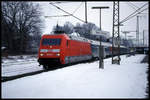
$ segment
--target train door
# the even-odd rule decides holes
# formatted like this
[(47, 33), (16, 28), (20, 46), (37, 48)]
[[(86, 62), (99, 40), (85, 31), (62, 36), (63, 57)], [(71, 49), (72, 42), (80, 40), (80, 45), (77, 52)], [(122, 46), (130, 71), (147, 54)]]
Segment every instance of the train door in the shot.
[(66, 44), (65, 55), (65, 64), (69, 63), (70, 61), (70, 48), (71, 50), (70, 44), (70, 40), (66, 40)]

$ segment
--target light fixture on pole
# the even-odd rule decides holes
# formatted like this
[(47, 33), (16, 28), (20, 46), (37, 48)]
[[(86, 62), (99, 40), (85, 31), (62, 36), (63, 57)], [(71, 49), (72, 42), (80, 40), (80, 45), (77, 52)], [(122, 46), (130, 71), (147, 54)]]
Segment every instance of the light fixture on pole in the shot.
[(100, 9), (100, 31), (102, 29), (101, 26), (101, 9), (108, 9), (110, 7), (104, 6), (102, 7), (92, 7), (92, 9)]

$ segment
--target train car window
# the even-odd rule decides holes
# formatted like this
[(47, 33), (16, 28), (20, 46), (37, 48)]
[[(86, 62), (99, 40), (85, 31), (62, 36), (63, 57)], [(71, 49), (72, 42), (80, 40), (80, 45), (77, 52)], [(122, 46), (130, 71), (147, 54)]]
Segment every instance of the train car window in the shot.
[(58, 38), (52, 39), (46, 39), (46, 38), (42, 40), (42, 45), (46, 45), (44, 46), (49, 45), (60, 45), (61, 41), (62, 40)]

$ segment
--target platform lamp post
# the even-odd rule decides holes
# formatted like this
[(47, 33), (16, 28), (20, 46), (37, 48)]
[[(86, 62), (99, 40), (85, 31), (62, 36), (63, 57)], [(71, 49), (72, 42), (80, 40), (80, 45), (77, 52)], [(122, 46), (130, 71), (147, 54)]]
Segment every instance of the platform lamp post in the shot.
[[(102, 40), (100, 36), (100, 41), (99, 54), (99, 68), (102, 68), (103, 70), (104, 66), (103, 60), (104, 56), (104, 48), (101, 44), (101, 40)], [(102, 7), (92, 7), (92, 9), (99, 9), (100, 11), (100, 32), (102, 30), (101, 25), (101, 9), (108, 9), (109, 7), (104, 6)]]
[(108, 9), (110, 7), (104, 6), (102, 7), (92, 7), (92, 9), (99, 9), (100, 11), (100, 31), (102, 29), (101, 26), (101, 9)]

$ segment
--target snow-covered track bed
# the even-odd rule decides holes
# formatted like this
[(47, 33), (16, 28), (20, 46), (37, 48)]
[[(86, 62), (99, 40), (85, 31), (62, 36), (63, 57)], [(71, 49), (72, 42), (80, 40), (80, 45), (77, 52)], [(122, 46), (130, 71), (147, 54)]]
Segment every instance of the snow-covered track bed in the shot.
[(6, 58), (7, 57), (2, 57), (2, 61), (1, 66), (2, 66), (1, 68), (2, 72), (1, 70), (1, 76), (4, 77), (10, 77), (24, 74), (38, 71), (43, 70), (43, 68), (38, 66), (39, 65), (37, 61), (37, 56), (35, 55), (21, 55), (19, 56), (9, 56)]
[(14, 65), (27, 64), (32, 63), (36, 61), (37, 60), (27, 60), (25, 61), (13, 62), (6, 63), (2, 63), (2, 66), (5, 67), (11, 67), (9, 66)]

